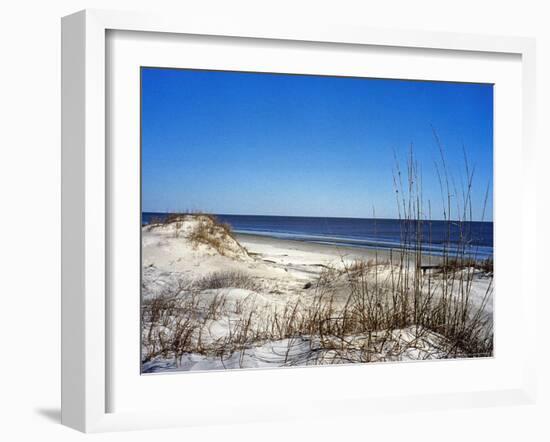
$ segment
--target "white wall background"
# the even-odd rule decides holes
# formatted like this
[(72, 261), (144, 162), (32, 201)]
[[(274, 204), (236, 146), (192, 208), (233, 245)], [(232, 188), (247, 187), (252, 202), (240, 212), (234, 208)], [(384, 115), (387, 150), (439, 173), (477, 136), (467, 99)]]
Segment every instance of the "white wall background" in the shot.
[[(103, 441), (149, 440), (153, 438), (216, 440), (333, 440), (355, 439), (360, 440), (550, 440), (550, 390), (547, 375), (550, 371), (548, 351), (549, 332), (542, 327), (550, 307), (547, 297), (550, 293), (542, 284), (549, 246), (548, 236), (543, 237), (550, 213), (546, 202), (549, 198), (548, 176), (550, 137), (546, 129), (550, 121), (550, 12), (545, 1), (525, 0), (512, 2), (472, 0), (446, 2), (439, 0), (350, 1), (344, 0), (328, 2), (299, 0), (255, 1), (238, 0), (193, 2), (186, 0), (110, 0), (51, 0), (13, 0), (0, 6), (0, 294), (0, 437), (4, 440), (82, 440), (87, 437)], [(131, 10), (168, 10), (175, 14), (245, 15), (251, 19), (267, 15), (274, 21), (296, 20), (358, 24), (372, 27), (397, 28), (534, 36), (538, 44), (538, 119), (539, 233), (538, 256), (533, 258), (533, 268), (540, 276), (538, 305), (541, 353), (538, 362), (540, 370), (538, 405), (533, 406), (434, 412), (370, 416), (361, 421), (340, 419), (332, 422), (290, 422), (185, 430), (169, 430), (85, 436), (59, 425), (60, 307), (60, 17), (86, 7)]]

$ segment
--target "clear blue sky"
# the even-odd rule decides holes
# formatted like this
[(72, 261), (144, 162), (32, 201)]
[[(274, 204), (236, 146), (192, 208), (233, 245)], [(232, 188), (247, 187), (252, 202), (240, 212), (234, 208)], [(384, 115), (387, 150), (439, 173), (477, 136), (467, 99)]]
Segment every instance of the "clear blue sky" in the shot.
[[(305, 216), (371, 217), (375, 206), (377, 217), (396, 218), (397, 212), (392, 176), (394, 149), (404, 162), (412, 142), (415, 155), (422, 168), (424, 198), (432, 203), (432, 219), (442, 219), (441, 198), (434, 163), (440, 156), (431, 128), (436, 130), (445, 148), (448, 169), (458, 185), (465, 180), (463, 144), (475, 173), (473, 185), (474, 219), (479, 219), (488, 181), (492, 184), (493, 162), (493, 89), (491, 85), (271, 74), (142, 68), (142, 210), (160, 212), (189, 210), (225, 214), (249, 214)], [(485, 219), (492, 220), (492, 200), (490, 196)]]

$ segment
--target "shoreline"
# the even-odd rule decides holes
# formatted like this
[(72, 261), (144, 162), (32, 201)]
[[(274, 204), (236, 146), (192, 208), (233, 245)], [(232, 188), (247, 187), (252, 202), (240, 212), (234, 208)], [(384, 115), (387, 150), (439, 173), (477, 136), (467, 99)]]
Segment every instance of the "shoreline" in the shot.
[[(401, 253), (404, 239), (401, 224), (403, 220), (386, 218), (382, 219), (372, 218), (331, 218), (333, 223), (323, 222), (329, 219), (325, 217), (295, 217), (217, 214), (213, 215), (219, 222), (229, 226), (234, 234), (243, 237), (266, 237), (278, 240), (289, 240), (288, 245), (295, 243), (307, 243), (325, 245), (338, 248), (351, 255), (369, 256), (373, 253), (363, 251), (367, 250), (386, 255), (393, 253)], [(492, 222), (463, 222), (473, 227), (467, 227), (465, 232), (468, 238), (464, 238), (455, 224), (440, 220), (426, 220), (421, 238), (415, 238), (414, 229), (407, 235), (407, 253), (414, 254), (415, 242), (420, 241), (422, 255), (434, 257), (431, 261), (438, 261), (444, 254), (450, 258), (466, 258), (481, 261), (493, 258), (492, 226), (479, 227), (478, 224), (492, 225)], [(150, 220), (152, 213), (142, 213), (142, 223)], [(162, 218), (160, 213), (158, 219)]]
[[(238, 242), (248, 249), (250, 253), (262, 255), (272, 255), (278, 251), (282, 252), (286, 249), (293, 254), (302, 253), (317, 255), (326, 259), (367, 260), (373, 260), (377, 259), (380, 261), (398, 260), (401, 255), (402, 250), (398, 248), (375, 248), (357, 247), (333, 244), (327, 244), (291, 239), (284, 239), (263, 235), (259, 235), (248, 233), (233, 233)], [(442, 257), (436, 255), (426, 254), (422, 254), (422, 263), (426, 265), (436, 265), (442, 262)], [(406, 251), (405, 255), (413, 255), (415, 251)]]

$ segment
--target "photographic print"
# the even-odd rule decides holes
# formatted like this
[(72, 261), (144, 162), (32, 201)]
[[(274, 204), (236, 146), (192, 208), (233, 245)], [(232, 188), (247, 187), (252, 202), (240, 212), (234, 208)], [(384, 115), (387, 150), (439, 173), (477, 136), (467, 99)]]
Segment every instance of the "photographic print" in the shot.
[(141, 71), (141, 348), (141, 373), (152, 373), (437, 360), (493, 357), (493, 85), (489, 84), (144, 67)]

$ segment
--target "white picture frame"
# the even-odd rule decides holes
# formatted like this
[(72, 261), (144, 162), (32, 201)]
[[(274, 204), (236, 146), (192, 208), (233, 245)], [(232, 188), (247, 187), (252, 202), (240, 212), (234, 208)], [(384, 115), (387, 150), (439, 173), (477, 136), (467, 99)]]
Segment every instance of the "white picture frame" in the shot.
[[(108, 247), (111, 231), (106, 227), (110, 201), (107, 169), (108, 165), (106, 122), (108, 112), (106, 74), (107, 53), (106, 34), (110, 31), (136, 31), (169, 34), (232, 37), (294, 42), (329, 43), (376, 46), (380, 48), (426, 49), (476, 53), (481, 57), (488, 53), (511, 54), (521, 57), (521, 157), (523, 164), (521, 195), (522, 213), (521, 270), (525, 275), (528, 257), (535, 255), (535, 175), (528, 172), (534, 166), (535, 42), (527, 38), (380, 30), (321, 24), (300, 26), (239, 21), (224, 22), (121, 12), (86, 10), (63, 18), (62, 25), (62, 344), (62, 424), (87, 432), (194, 425), (206, 425), (211, 423), (281, 419), (298, 415), (313, 417), (334, 414), (366, 414), (375, 409), (388, 411), (533, 403), (535, 390), (534, 343), (534, 312), (526, 311), (521, 324), (526, 343), (521, 355), (522, 375), (503, 388), (450, 393), (446, 392), (396, 396), (368, 397), (341, 397), (336, 405), (333, 399), (313, 402), (307, 412), (297, 406), (283, 410), (275, 404), (258, 408), (254, 400), (239, 399), (238, 409), (245, 412), (236, 415), (233, 410), (206, 413), (199, 406), (194, 414), (188, 410), (111, 412), (108, 402), (110, 388), (108, 328), (111, 321), (108, 298)], [(534, 279), (523, 277), (521, 281), (521, 306), (536, 305), (536, 287)], [(250, 373), (233, 374), (245, 380)], [(207, 376), (223, 376), (219, 372)], [(291, 370), (285, 377), (294, 376)]]

